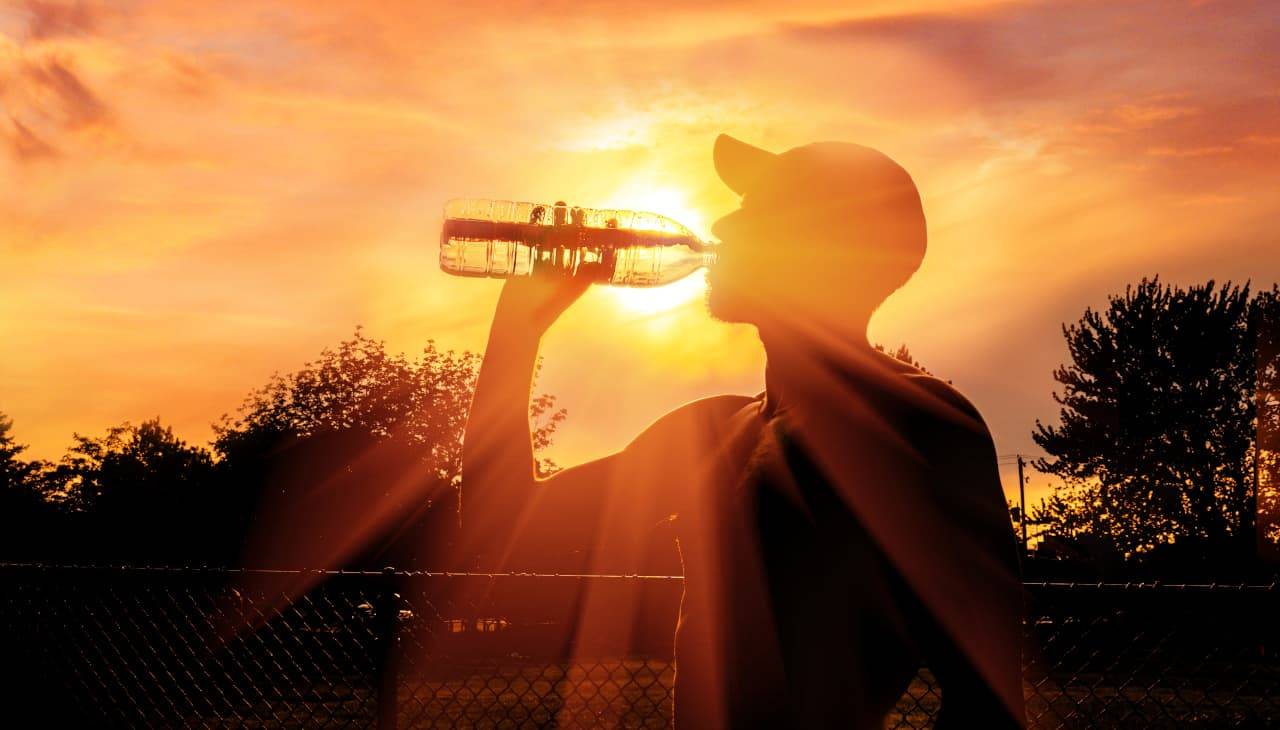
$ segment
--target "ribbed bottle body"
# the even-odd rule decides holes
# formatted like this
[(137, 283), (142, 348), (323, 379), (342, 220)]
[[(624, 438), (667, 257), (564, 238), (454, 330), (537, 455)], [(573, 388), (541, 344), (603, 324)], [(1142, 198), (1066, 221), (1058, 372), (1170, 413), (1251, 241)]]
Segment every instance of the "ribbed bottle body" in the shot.
[(450, 201), (446, 206), (440, 241), (440, 267), (453, 275), (499, 278), (528, 275), (548, 269), (568, 275), (586, 277), (595, 282), (624, 286), (655, 286), (671, 283), (714, 261), (714, 252), (683, 226), (658, 214), (527, 203), (470, 199)]

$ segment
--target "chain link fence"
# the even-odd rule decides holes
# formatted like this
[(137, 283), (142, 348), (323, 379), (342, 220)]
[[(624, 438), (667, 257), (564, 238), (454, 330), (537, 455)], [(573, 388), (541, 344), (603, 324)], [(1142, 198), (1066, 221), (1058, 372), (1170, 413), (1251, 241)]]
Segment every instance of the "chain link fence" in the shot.
[[(671, 721), (673, 680), (672, 632), (682, 586), (676, 577), (485, 575), (386, 571), (377, 573), (47, 567), (0, 565), (0, 659), (9, 725), (124, 727), (668, 727)], [(1259, 727), (1280, 725), (1280, 638), (1277, 627), (1280, 592), (1275, 586), (1029, 583), (1025, 683), (1029, 719), (1034, 727)], [(888, 719), (887, 727), (929, 727), (943, 697), (925, 667)], [(635, 610), (606, 612), (598, 607), (624, 605)]]

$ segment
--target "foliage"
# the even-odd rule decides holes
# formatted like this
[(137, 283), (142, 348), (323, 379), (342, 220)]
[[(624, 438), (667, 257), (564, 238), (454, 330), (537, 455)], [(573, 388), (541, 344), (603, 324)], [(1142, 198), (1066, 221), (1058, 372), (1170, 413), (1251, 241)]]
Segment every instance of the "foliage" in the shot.
[(48, 465), (40, 460), (28, 460), (21, 458), (27, 446), (18, 443), (11, 433), (13, 424), (10, 418), (0, 412), (0, 548), (8, 555), (28, 555), (36, 546), (32, 544), (43, 532), (43, 528), (55, 513), (53, 507), (46, 498), (48, 489), (45, 475)]
[(39, 498), (38, 491), (35, 487), (36, 481), (44, 466), (43, 462), (22, 460), (21, 456), (27, 447), (18, 443), (11, 433), (13, 424), (12, 419), (0, 412), (0, 496), (7, 503), (11, 500), (26, 499), (25, 495), (29, 493)]
[(74, 434), (73, 445), (54, 470), (54, 477), (66, 505), (74, 511), (95, 513), (101, 516), (125, 518), (148, 512), (188, 496), (193, 488), (207, 484), (212, 467), (212, 457), (206, 449), (189, 445), (155, 418), (136, 426), (126, 423), (110, 428), (103, 437), (95, 438)]
[[(418, 359), (389, 354), (382, 342), (369, 339), (357, 328), (355, 335), (293, 373), (275, 376), (248, 396), (234, 417), (226, 416), (216, 425), (212, 450), (186, 443), (158, 420), (112, 427), (99, 437), (74, 436), (73, 445), (56, 465), (21, 460), (23, 448), (10, 437), (11, 422), (0, 415), (0, 530), (0, 559), (52, 559), (78, 562), (235, 563), (255, 531), (279, 531), (285, 539), (327, 540), (352, 509), (378, 502), (399, 473), (410, 473), (428, 484), (422, 493), (438, 495), (456, 489), (460, 478), (461, 440), (480, 358), (473, 354), (439, 350), (430, 341)], [(368, 535), (383, 548), (396, 538), (407, 544), (427, 544), (424, 533), (446, 531), (451, 517), (447, 499), (430, 515), (431, 499), (404, 512), (399, 523), (385, 527), (394, 534)], [(531, 398), (534, 449), (546, 449), (565, 414), (552, 395)], [(340, 484), (342, 494), (325, 493), (317, 486)], [(366, 454), (376, 454), (375, 465), (356, 466)], [(544, 458), (539, 467), (545, 471), (556, 468)], [(413, 561), (400, 557), (395, 561), (408, 567)]]
[[(437, 479), (456, 487), (460, 478), (462, 435), (481, 356), (467, 352), (441, 351), (429, 340), (419, 359), (411, 361), (404, 354), (390, 355), (383, 342), (369, 339), (358, 328), (352, 338), (322, 352), (319, 359), (288, 375), (274, 375), (265, 386), (251, 393), (234, 417), (225, 416), (215, 428), (214, 450), (222, 460), (233, 459), (245, 449), (287, 436), (307, 438), (326, 433), (356, 431), (377, 439), (394, 438), (417, 448)], [(555, 396), (544, 394), (532, 398), (531, 413), (535, 449), (547, 448), (566, 411), (555, 409)]]
[(905, 343), (892, 351), (887, 350), (883, 345), (876, 343), (873, 348), (877, 351), (885, 353), (896, 359), (913, 367), (928, 375), (932, 375), (932, 373), (913, 357)]
[(57, 546), (59, 554), (71, 554), (78, 560), (139, 562), (163, 555), (165, 560), (187, 561), (201, 554), (209, 525), (198, 519), (213, 495), (213, 460), (207, 449), (187, 444), (156, 418), (135, 426), (129, 423), (109, 428), (102, 437), (73, 436), (73, 445), (47, 476), (50, 495), (63, 509), (64, 540)]
[(1274, 371), (1275, 363), (1258, 363), (1259, 324), (1266, 312), (1274, 312), (1278, 298), (1276, 289), (1251, 298), (1248, 285), (1215, 287), (1214, 282), (1182, 289), (1146, 279), (1120, 296), (1111, 297), (1105, 311), (1086, 310), (1079, 322), (1063, 328), (1072, 363), (1059, 367), (1054, 375), (1063, 392), (1053, 394), (1060, 407), (1060, 425), (1036, 424), (1033, 440), (1050, 455), (1035, 462), (1035, 467), (1064, 481), (1035, 517), (1049, 522), (1051, 535), (1100, 541), (1124, 556), (1149, 558), (1160, 552), (1175, 552), (1184, 559), (1208, 560), (1228, 554), (1247, 555), (1253, 549), (1256, 481), (1257, 385), (1260, 374)]

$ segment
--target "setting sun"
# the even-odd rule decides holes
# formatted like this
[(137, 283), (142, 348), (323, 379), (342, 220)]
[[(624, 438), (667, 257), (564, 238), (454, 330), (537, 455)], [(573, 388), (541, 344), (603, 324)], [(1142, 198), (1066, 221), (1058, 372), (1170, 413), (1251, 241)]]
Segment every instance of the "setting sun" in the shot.
[[(689, 195), (679, 187), (655, 185), (649, 179), (637, 179), (618, 188), (608, 199), (610, 204), (639, 211), (656, 213), (668, 217), (685, 226), (704, 241), (709, 239), (705, 217), (689, 200)], [(668, 312), (702, 297), (705, 291), (705, 277), (702, 271), (665, 286), (649, 288), (611, 287), (609, 292), (621, 311), (643, 316), (650, 316)]]
[(705, 275), (700, 271), (683, 279), (664, 286), (651, 288), (633, 288), (615, 287), (608, 289), (615, 302), (623, 311), (646, 316), (664, 313), (701, 298), (705, 290)]

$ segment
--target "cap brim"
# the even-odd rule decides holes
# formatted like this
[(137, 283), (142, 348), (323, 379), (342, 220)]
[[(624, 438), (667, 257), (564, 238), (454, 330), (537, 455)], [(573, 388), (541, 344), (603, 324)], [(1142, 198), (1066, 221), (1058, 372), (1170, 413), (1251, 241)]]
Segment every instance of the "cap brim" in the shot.
[(715, 141), (713, 149), (713, 164), (718, 175), (727, 186), (739, 195), (744, 195), (760, 180), (766, 176), (776, 163), (778, 155), (740, 141), (726, 134), (720, 134)]

